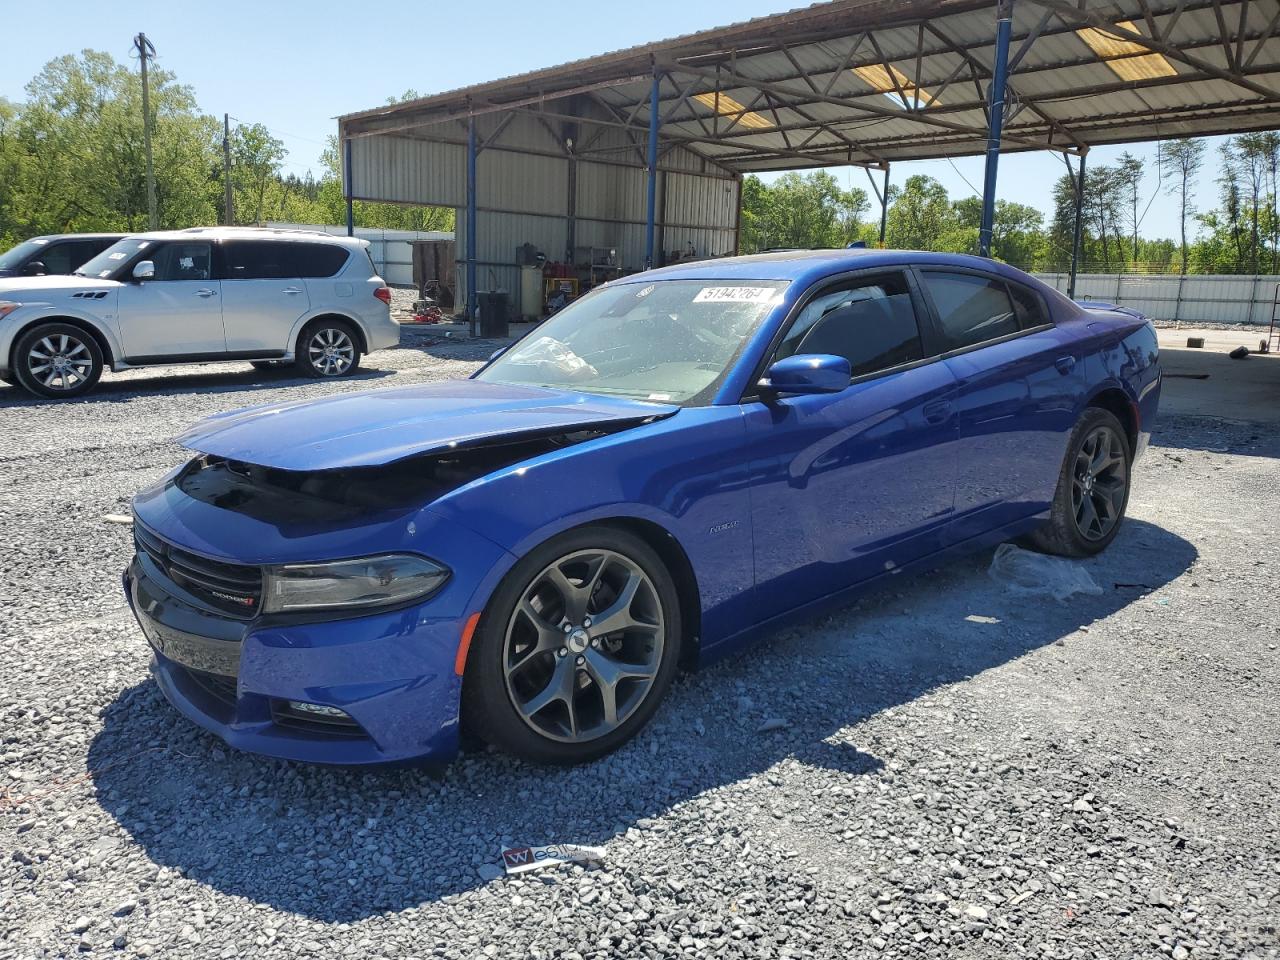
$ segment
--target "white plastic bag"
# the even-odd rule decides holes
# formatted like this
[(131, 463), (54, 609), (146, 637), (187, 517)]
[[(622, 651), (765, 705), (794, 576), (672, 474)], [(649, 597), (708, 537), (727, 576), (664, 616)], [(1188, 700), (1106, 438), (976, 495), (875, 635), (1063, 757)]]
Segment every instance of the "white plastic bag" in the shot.
[(988, 572), (991, 578), (1004, 585), (1012, 592), (1030, 595), (1049, 595), (1060, 601), (1064, 601), (1074, 594), (1101, 595), (1104, 591), (1078, 561), (1027, 551), (1008, 542), (997, 547)]

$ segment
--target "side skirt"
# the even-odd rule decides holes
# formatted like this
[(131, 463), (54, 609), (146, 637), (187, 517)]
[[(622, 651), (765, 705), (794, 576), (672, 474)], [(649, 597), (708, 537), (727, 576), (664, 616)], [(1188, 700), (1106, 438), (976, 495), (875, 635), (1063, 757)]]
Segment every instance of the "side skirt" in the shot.
[(1045, 521), (1049, 514), (1045, 511), (974, 536), (898, 567), (852, 585), (837, 592), (810, 602), (777, 615), (701, 649), (697, 663), (698, 668), (706, 666), (769, 634), (774, 633), (787, 626), (847, 607), (857, 597), (875, 589), (892, 579), (935, 568), (947, 562), (1029, 533)]

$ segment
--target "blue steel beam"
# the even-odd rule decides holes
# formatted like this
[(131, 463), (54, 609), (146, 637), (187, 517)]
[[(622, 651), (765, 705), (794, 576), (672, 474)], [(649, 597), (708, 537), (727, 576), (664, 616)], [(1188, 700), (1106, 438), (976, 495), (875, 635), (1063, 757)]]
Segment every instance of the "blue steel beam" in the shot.
[(645, 265), (646, 269), (653, 267), (656, 263), (654, 255), (655, 248), (656, 196), (659, 128), (660, 118), (660, 75), (655, 66), (651, 87), (647, 161), (648, 171), (647, 191)]
[(989, 95), (990, 105), (981, 224), (979, 238), (979, 256), (990, 257), (997, 184), (998, 163), (1002, 136), (1002, 128), (1006, 96), (1008, 56), (1010, 42), (1011, 20), (1013, 0), (1005, 0), (999, 7), (994, 69)]
[(466, 208), (466, 293), (467, 313), (471, 336), (475, 337), (478, 308), (476, 271), (477, 267), (477, 178), (476, 174), (477, 154), (477, 127), (475, 115), (471, 115), (468, 122)]
[(344, 141), (343, 171), (344, 181), (346, 232), (349, 237), (354, 235), (353, 197), (352, 150), (352, 142), (350, 138)]

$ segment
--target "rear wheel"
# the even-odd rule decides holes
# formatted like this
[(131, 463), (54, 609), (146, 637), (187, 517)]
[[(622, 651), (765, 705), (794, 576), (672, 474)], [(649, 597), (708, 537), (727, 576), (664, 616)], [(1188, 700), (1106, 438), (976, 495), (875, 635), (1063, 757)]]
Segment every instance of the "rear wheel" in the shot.
[(1032, 544), (1043, 551), (1068, 556), (1089, 556), (1104, 550), (1118, 533), (1127, 505), (1130, 486), (1131, 450), (1123, 427), (1113, 413), (1099, 408), (1087, 408), (1072, 432), (1048, 522), (1031, 536)]
[(21, 336), (16, 344), (13, 357), (13, 371), (18, 383), (31, 392), (44, 397), (63, 399), (83, 395), (98, 382), (103, 370), (103, 355), (95, 339), (80, 328), (68, 324), (54, 322), (36, 326)]
[(482, 618), (466, 667), (463, 702), (464, 725), (489, 743), (529, 761), (567, 764), (585, 762), (612, 751), (635, 735), (652, 717), (671, 682), (678, 664), (681, 628), (676, 585), (657, 554), (640, 538), (612, 527), (597, 526), (571, 532), (548, 542), (522, 559), (499, 586)]
[(317, 378), (333, 378), (348, 375), (357, 368), (360, 358), (359, 341), (353, 328), (346, 321), (336, 320), (316, 320), (304, 330), (299, 338), (295, 362), (300, 371), (309, 376)]

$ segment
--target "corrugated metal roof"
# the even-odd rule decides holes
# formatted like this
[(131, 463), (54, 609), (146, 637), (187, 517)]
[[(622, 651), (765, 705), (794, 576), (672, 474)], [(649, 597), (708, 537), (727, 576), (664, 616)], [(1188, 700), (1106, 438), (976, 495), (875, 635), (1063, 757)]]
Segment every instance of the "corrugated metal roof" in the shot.
[[(985, 150), (987, 89), (994, 63), (996, 4), (985, 0), (838, 0), (644, 45), (340, 118), (342, 134), (355, 140), (394, 133), (428, 140), (458, 138), (456, 120), (471, 114), (523, 113), (610, 131), (596, 140), (628, 164), (643, 164), (617, 136), (646, 136), (652, 71), (661, 72), (660, 138), (733, 172), (977, 154)], [(1280, 0), (1039, 0), (1018, 0), (1013, 9), (1010, 89), (1004, 149), (1084, 149), (1091, 145), (1280, 127)], [(714, 108), (716, 92), (753, 118), (746, 124)]]

